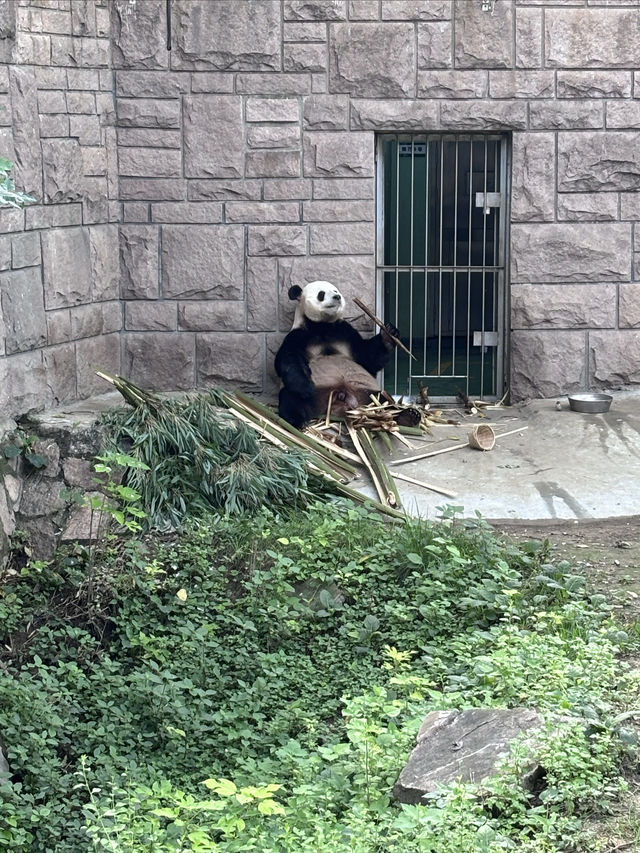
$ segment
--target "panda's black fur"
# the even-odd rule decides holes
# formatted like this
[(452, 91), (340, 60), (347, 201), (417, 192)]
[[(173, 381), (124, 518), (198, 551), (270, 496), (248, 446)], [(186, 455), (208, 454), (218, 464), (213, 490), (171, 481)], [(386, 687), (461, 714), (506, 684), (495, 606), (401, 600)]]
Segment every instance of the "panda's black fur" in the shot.
[[(275, 368), (283, 384), (279, 399), (279, 415), (298, 429), (303, 427), (306, 422), (324, 414), (331, 397), (331, 411), (338, 413), (370, 402), (370, 394), (379, 391), (375, 376), (386, 362), (395, 345), (386, 330), (365, 340), (355, 328), (342, 318), (344, 299), (336, 287), (328, 282), (317, 281), (307, 284), (303, 289), (296, 285), (289, 289), (289, 298), (298, 301), (293, 327), (284, 340), (275, 358)], [(389, 333), (398, 335), (395, 327), (388, 325)]]

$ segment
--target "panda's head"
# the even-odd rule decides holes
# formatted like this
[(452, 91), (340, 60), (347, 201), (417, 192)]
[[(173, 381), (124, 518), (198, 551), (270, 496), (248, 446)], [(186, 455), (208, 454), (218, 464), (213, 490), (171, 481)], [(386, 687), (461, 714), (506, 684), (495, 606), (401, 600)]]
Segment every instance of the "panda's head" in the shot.
[(345, 305), (344, 297), (334, 285), (326, 281), (313, 281), (302, 287), (295, 285), (290, 288), (288, 293), (290, 300), (298, 300), (293, 326), (295, 328), (302, 325), (305, 319), (316, 322), (334, 322), (342, 318)]

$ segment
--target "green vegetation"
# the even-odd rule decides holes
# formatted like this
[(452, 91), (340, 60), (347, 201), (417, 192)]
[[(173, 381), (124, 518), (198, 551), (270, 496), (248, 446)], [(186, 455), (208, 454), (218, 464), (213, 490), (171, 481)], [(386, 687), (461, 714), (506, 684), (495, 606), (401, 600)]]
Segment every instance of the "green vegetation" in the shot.
[[(566, 563), (553, 564), (545, 547), (512, 547), (499, 543), (482, 521), (465, 526), (448, 511), (440, 524), (392, 523), (337, 499), (282, 514), (267, 508), (250, 517), (205, 516), (179, 535), (103, 541), (89, 573), (87, 552), (78, 547), (51, 564), (16, 564), (0, 585), (0, 733), (13, 777), (0, 785), (0, 847), (19, 853), (260, 851), (266, 853), (492, 853), (509, 849), (531, 853), (605, 849), (586, 837), (585, 818), (605, 812), (626, 796), (623, 769), (637, 760), (628, 711), (638, 696), (638, 681), (617, 656), (631, 641), (613, 622), (603, 597), (590, 594)], [(517, 743), (497, 775), (481, 786), (457, 784), (441, 790), (427, 805), (398, 807), (389, 796), (426, 712), (437, 709), (533, 705), (549, 718), (540, 749), (546, 771), (546, 786), (530, 795), (517, 782), (527, 759), (525, 746)], [(629, 822), (627, 840), (640, 831)]]
[(10, 173), (13, 167), (13, 163), (6, 158), (0, 157), (0, 206), (6, 205), (18, 208), (22, 208), (27, 204), (35, 201), (35, 199), (23, 192), (16, 189), (15, 185)]

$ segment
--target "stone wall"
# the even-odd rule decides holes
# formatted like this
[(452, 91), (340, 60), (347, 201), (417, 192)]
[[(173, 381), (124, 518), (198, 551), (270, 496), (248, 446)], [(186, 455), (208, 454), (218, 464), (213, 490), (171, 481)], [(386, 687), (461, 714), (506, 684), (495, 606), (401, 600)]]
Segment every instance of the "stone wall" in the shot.
[(119, 368), (122, 310), (119, 302), (117, 156), (108, 0), (0, 0), (0, 115), (0, 154), (16, 163), (15, 178), (17, 185), (34, 196), (38, 203), (23, 210), (0, 208), (0, 414), (9, 416), (76, 398), (82, 398), (105, 388), (92, 371), (94, 364), (116, 372)]
[(172, 51), (167, 50), (166, 0), (0, 0), (16, 17), (15, 37), (0, 32), (0, 45), (13, 44), (10, 69), (0, 69), (0, 105), (9, 103), (13, 122), (0, 118), (0, 146), (13, 141), (23, 185), (48, 203), (1, 220), (0, 251), (5, 350), (0, 352), (0, 393), (15, 409), (89, 393), (98, 387), (89, 367), (95, 363), (160, 390), (228, 384), (268, 396), (274, 395), (273, 355), (292, 319), (288, 285), (320, 277), (336, 281), (346, 293), (374, 303), (376, 224), (375, 139), (381, 131), (503, 131), (512, 135), (510, 251), (511, 387), (514, 398), (558, 395), (574, 389), (640, 382), (640, 74), (640, 10), (636, 0), (308, 0), (172, 0)]

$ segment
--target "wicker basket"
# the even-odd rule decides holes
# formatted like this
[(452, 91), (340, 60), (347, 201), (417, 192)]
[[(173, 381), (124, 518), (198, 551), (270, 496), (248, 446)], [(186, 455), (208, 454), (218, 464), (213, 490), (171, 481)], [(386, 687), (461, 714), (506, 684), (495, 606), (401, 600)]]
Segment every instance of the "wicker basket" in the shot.
[(489, 451), (493, 449), (495, 442), (495, 434), (491, 426), (487, 424), (476, 425), (470, 432), (468, 437), (469, 447), (483, 451)]

